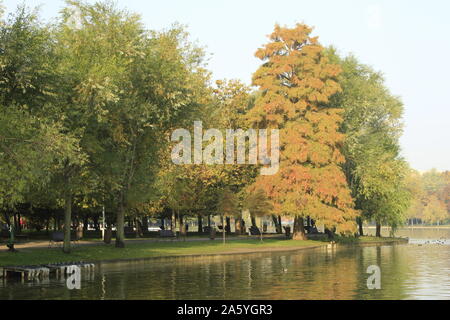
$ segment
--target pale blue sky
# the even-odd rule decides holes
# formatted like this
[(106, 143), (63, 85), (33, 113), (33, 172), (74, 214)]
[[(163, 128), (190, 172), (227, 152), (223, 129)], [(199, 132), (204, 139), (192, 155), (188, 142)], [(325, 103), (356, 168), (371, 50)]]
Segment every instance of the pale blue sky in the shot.
[[(440, 170), (450, 170), (450, 36), (450, 1), (396, 0), (385, 1), (367, 0), (321, 0), (317, 1), (287, 0), (238, 0), (177, 0), (155, 1), (134, 0), (130, 1), (118, 0), (119, 6), (141, 14), (146, 25), (152, 29), (162, 29), (177, 21), (186, 25), (192, 37), (211, 54), (209, 65), (216, 79), (225, 78), (237, 78), (249, 84), (253, 72), (257, 69), (259, 62), (254, 56), (256, 49), (267, 41), (265, 36), (273, 30), (274, 23), (291, 26), (298, 22), (304, 22), (315, 27), (315, 33), (324, 45), (334, 44), (342, 53), (352, 52), (363, 62), (384, 73), (388, 86), (394, 94), (401, 96), (405, 105), (405, 133), (401, 141), (404, 155), (413, 168), (423, 171), (433, 168)], [(64, 4), (64, 0), (26, 0), (25, 3), (31, 6), (42, 4), (41, 13), (46, 20), (55, 16)], [(14, 0), (3, 0), (8, 12), (13, 10), (20, 1)]]

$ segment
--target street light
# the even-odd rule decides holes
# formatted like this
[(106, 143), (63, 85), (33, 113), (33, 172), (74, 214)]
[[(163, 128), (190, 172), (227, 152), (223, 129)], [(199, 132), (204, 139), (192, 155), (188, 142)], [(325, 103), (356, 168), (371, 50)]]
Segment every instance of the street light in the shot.
[(7, 243), (7, 248), (8, 246), (10, 252), (14, 252), (18, 251), (14, 248), (14, 225), (12, 222), (10, 225), (10, 239), (8, 245)]
[(104, 242), (105, 238), (105, 206), (103, 206), (102, 209), (102, 229), (101, 227), (102, 233), (102, 238)]

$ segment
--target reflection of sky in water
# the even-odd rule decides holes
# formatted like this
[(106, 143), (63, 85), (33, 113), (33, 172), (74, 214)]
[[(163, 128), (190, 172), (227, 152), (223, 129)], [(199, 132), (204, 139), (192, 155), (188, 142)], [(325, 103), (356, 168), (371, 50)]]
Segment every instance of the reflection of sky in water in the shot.
[(413, 262), (411, 266), (412, 272), (409, 279), (406, 283), (406, 292), (412, 299), (441, 299), (450, 300), (450, 249), (446, 246), (450, 245), (450, 241), (445, 241), (446, 244), (442, 244), (442, 240), (436, 241), (414, 239), (408, 247), (407, 254), (412, 255), (411, 261)]

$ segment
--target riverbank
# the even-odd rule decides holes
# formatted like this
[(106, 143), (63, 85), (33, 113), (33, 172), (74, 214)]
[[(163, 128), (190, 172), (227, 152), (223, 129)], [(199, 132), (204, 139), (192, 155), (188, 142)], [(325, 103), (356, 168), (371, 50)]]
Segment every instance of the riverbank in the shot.
[[(266, 239), (263, 241), (253, 239), (249, 240), (236, 240), (228, 242), (225, 245), (218, 241), (197, 241), (147, 242), (132, 243), (132, 241), (128, 242), (126, 248), (122, 249), (117, 249), (113, 245), (95, 244), (85, 246), (81, 246), (74, 248), (71, 254), (63, 254), (60, 248), (55, 248), (51, 249), (45, 248), (24, 249), (17, 253), (0, 252), (0, 267), (11, 266), (22, 266), (41, 265), (55, 263), (65, 263), (82, 261), (92, 263), (126, 260), (134, 260), (164, 257), (198, 256), (207, 255), (225, 255), (270, 252), (291, 251), (315, 248), (328, 245), (330, 243), (319, 240), (309, 240), (303, 241), (275, 239)], [(402, 243), (406, 239), (392, 238), (384, 238), (362, 237), (346, 243), (353, 244), (371, 244), (375, 245), (381, 243), (387, 244)], [(343, 240), (338, 239), (338, 243), (345, 243)]]

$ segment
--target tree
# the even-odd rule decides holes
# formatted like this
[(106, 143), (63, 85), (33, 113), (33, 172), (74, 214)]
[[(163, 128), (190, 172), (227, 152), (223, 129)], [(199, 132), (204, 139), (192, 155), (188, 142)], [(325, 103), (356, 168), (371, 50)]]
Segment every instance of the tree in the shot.
[(410, 221), (410, 224), (415, 224), (415, 219), (421, 218), (424, 210), (425, 200), (425, 192), (423, 186), (422, 177), (419, 172), (411, 169), (409, 174), (406, 178), (406, 186), (411, 196), (411, 200), (410, 205), (406, 213), (407, 217)]
[[(0, 120), (1, 126), (0, 130), (1, 172), (2, 195), (0, 201), (7, 206), (13, 206), (20, 201), (24, 201), (27, 192), (36, 188), (41, 188), (51, 180), (54, 173), (60, 171), (68, 165), (81, 165), (85, 160), (85, 156), (80, 148), (78, 138), (67, 130), (57, 109), (57, 90), (60, 80), (55, 69), (58, 60), (55, 48), (55, 43), (51, 28), (40, 23), (35, 12), (30, 12), (24, 7), (19, 7), (16, 13), (6, 22), (2, 24), (0, 37), (2, 52), (1, 58), (0, 105), (2, 109)], [(64, 244), (64, 250), (68, 252), (68, 242), (70, 245), (70, 232)]]
[(236, 194), (232, 192), (229, 188), (225, 188), (220, 192), (217, 205), (217, 211), (221, 216), (222, 226), (223, 240), (224, 245), (226, 240), (225, 216), (226, 217), (236, 216), (239, 212), (238, 201)]
[(448, 215), (445, 204), (436, 197), (436, 196), (433, 195), (428, 199), (423, 211), (423, 219), (425, 222), (432, 223), (439, 223), (447, 219)]
[[(243, 206), (245, 210), (249, 210), (253, 217), (262, 217), (266, 216), (270, 214), (273, 208), (272, 204), (267, 197), (265, 191), (261, 189), (257, 189), (259, 190), (249, 192), (246, 196), (244, 202), (244, 206)], [(262, 240), (262, 234), (263, 226), (260, 226), (260, 230), (261, 242)]]
[(447, 211), (447, 219), (450, 219), (450, 171), (445, 171), (443, 174), (445, 181), (445, 185), (442, 191), (440, 200), (441, 199), (446, 205)]
[(65, 61), (65, 74), (72, 79), (67, 100), (77, 104), (71, 106), (71, 118), (73, 123), (81, 124), (84, 147), (91, 159), (90, 168), (98, 178), (117, 212), (116, 226), (117, 230), (116, 247), (124, 247), (124, 220), (126, 212), (135, 204), (142, 203), (151, 198), (150, 194), (158, 168), (158, 151), (164, 144), (165, 133), (187, 114), (196, 110), (201, 106), (201, 97), (208, 75), (202, 67), (203, 52), (188, 42), (187, 35), (181, 27), (176, 26), (167, 31), (157, 32), (147, 31), (143, 26), (138, 16), (116, 8), (113, 3), (107, 2), (90, 5), (77, 1), (68, 1), (68, 6), (63, 12), (59, 35)]
[(377, 224), (377, 234), (380, 235), (381, 223), (388, 223), (394, 228), (403, 223), (405, 212), (409, 205), (409, 198), (404, 179), (408, 176), (408, 168), (406, 163), (400, 156), (399, 138), (402, 132), (402, 123), (403, 105), (399, 98), (393, 96), (385, 86), (383, 76), (371, 68), (358, 62), (356, 58), (351, 55), (343, 58), (339, 56), (334, 48), (328, 48), (327, 55), (331, 61), (341, 66), (343, 71), (337, 79), (343, 90), (331, 98), (330, 105), (335, 107), (342, 106), (344, 111), (341, 129), (346, 136), (343, 151), (345, 158), (344, 170), (356, 204), (356, 208), (362, 211), (362, 215), (358, 219), (360, 235), (363, 235), (362, 220), (375, 220)]
[(438, 223), (445, 222), (449, 217), (448, 199), (449, 195), (448, 172), (443, 172), (441, 173), (434, 169), (422, 174), (413, 171), (408, 178), (408, 189), (412, 195), (411, 207), (408, 210), (408, 218), (415, 220), (419, 219), (423, 222), (428, 223)]
[(312, 29), (304, 24), (297, 24), (295, 28), (283, 28), (277, 25), (274, 32), (270, 35), (270, 42), (258, 50), (256, 56), (265, 62), (254, 75), (253, 84), (259, 87), (261, 95), (256, 101), (256, 105), (249, 113), (249, 118), (257, 128), (280, 128), (281, 165), (279, 172), (273, 176), (259, 176), (254, 187), (263, 189), (272, 201), (276, 212), (294, 217), (294, 239), (305, 239), (304, 218), (308, 216), (330, 229), (335, 228), (342, 233), (350, 233), (354, 231), (357, 212), (353, 208), (353, 202), (344, 173), (340, 167), (344, 160), (339, 150), (344, 141), (344, 135), (338, 131), (342, 120), (340, 109), (327, 106), (330, 97), (341, 90), (336, 78), (340, 72), (340, 67), (330, 63), (316, 37), (310, 37)]
[[(254, 94), (251, 94), (250, 88), (244, 85), (239, 80), (220, 80), (216, 82), (216, 87), (213, 91), (213, 102), (211, 105), (215, 110), (209, 114), (212, 115), (207, 118), (211, 127), (217, 128), (221, 128), (223, 136), (227, 136), (226, 131), (229, 129), (236, 130), (240, 129), (245, 130), (249, 129), (251, 124), (245, 116), (254, 105)], [(226, 186), (236, 193), (241, 202), (245, 188), (249, 185), (252, 184), (257, 175), (258, 168), (253, 165), (239, 164), (234, 160), (233, 165), (227, 162), (225, 166), (215, 168), (217, 174), (221, 177), (216, 190), (220, 190)], [(245, 233), (244, 222), (242, 218), (242, 211), (235, 218), (235, 233), (240, 234)], [(238, 155), (236, 148), (233, 149), (234, 159), (237, 159)], [(227, 137), (227, 145), (230, 145), (229, 137)], [(233, 137), (233, 145), (237, 139)], [(248, 147), (249, 142), (246, 141)]]
[(425, 192), (430, 195), (433, 194), (438, 194), (442, 192), (442, 191), (445, 187), (446, 183), (444, 175), (439, 172), (435, 169), (433, 169), (424, 173), (423, 172), (422, 178), (424, 189)]

